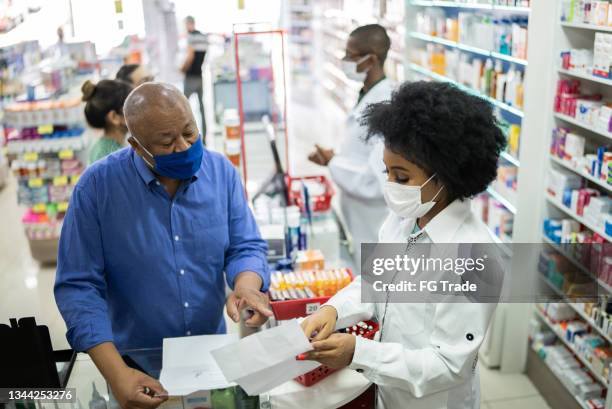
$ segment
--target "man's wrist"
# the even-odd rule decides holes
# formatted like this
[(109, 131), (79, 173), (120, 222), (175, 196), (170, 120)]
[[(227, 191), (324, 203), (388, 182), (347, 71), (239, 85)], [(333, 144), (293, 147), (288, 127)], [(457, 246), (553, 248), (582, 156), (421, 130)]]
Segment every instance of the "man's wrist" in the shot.
[(236, 278), (234, 284), (234, 290), (236, 291), (240, 289), (250, 289), (260, 291), (263, 286), (263, 281), (262, 277), (258, 274), (254, 272), (250, 271), (244, 271), (239, 274)]

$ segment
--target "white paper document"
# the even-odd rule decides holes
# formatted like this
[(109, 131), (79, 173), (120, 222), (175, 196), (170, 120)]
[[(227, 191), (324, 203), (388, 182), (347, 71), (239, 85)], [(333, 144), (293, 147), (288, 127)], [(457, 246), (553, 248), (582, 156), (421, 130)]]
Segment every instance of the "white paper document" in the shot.
[(222, 347), (211, 352), (226, 379), (238, 384), (250, 395), (258, 395), (301, 375), (319, 366), (319, 362), (309, 361), (297, 361), (295, 356), (313, 349), (296, 319), (278, 326), (246, 337), (235, 343)]
[(238, 334), (224, 334), (220, 335), (208, 335), (173, 338), (167, 338), (163, 340), (163, 347), (162, 368), (159, 380), (171, 396), (181, 396), (202, 390), (209, 390), (229, 387), (236, 384), (227, 381), (211, 354), (211, 351), (238, 341)]

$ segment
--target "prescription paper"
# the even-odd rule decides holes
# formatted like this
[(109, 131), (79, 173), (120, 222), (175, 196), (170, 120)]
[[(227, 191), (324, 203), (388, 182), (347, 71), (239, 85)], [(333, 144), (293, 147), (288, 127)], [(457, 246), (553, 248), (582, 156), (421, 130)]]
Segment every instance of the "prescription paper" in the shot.
[(319, 366), (319, 362), (309, 361), (296, 361), (295, 356), (313, 349), (296, 319), (279, 326), (254, 334), (234, 343), (212, 351), (212, 355), (227, 380), (238, 384), (250, 395), (258, 395), (301, 375)]
[(173, 338), (167, 338), (163, 340), (162, 370), (160, 376), (160, 381), (170, 396), (183, 396), (198, 391), (225, 388), (236, 384), (227, 381), (216, 362), (211, 355), (211, 351), (235, 342), (239, 339), (238, 334), (224, 334), (220, 335), (208, 335)]

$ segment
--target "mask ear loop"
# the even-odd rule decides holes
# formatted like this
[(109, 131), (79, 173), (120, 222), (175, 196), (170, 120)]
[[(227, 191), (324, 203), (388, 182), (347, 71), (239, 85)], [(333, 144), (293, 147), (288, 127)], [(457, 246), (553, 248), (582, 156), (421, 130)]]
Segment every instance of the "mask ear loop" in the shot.
[[(134, 135), (131, 135), (132, 138), (137, 141), (137, 142), (144, 151), (152, 158), (155, 158)], [(142, 158), (151, 168), (155, 168), (154, 167), (148, 160), (143, 157)]]

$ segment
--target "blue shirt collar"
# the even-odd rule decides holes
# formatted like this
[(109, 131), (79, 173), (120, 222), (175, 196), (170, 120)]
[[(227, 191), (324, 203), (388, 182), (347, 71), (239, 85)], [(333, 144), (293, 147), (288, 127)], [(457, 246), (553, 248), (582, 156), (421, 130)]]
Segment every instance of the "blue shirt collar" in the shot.
[[(148, 186), (153, 182), (157, 180), (155, 175), (149, 167), (141, 156), (136, 153), (134, 149), (132, 149), (132, 154), (133, 160), (137, 171), (144, 183)], [(208, 159), (208, 153), (206, 148), (204, 148), (203, 156), (202, 160), (202, 164), (194, 176), (192, 177), (191, 182), (195, 182), (199, 177), (203, 176), (203, 169)]]

